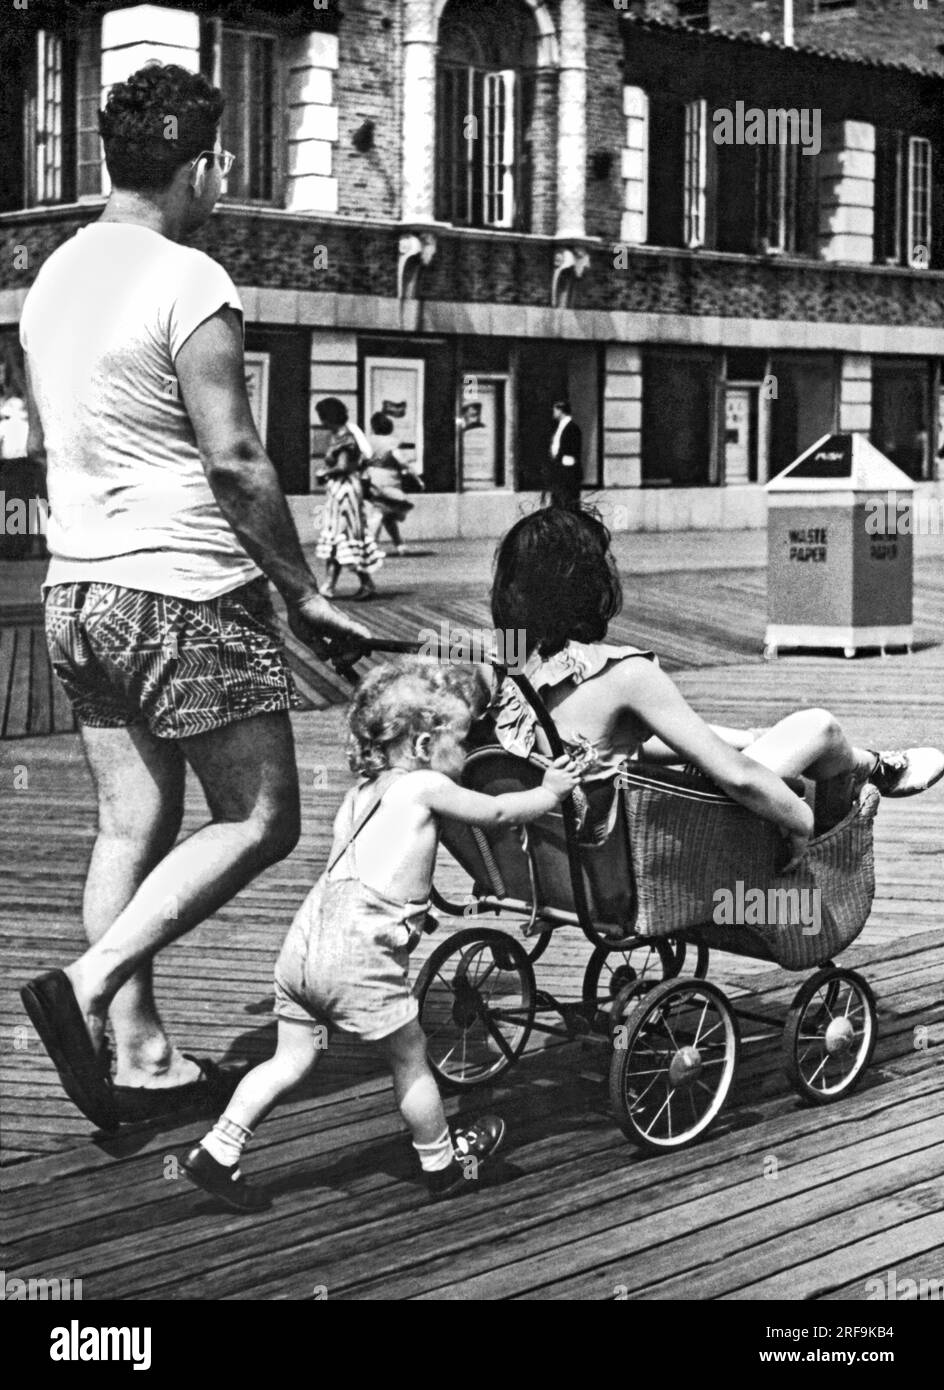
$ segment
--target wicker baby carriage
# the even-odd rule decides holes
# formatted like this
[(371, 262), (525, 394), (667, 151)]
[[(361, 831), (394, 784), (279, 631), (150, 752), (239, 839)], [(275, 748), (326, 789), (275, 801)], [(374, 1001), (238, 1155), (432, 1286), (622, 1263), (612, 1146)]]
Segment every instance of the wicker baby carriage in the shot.
[[(857, 974), (832, 963), (865, 926), (874, 894), (872, 827), (879, 794), (867, 785), (844, 821), (814, 841), (797, 871), (782, 873), (788, 847), (778, 832), (726, 797), (700, 775), (634, 764), (614, 783), (590, 784), (583, 806), (571, 798), (557, 812), (525, 827), (477, 828), (450, 822), (443, 828), (443, 844), (471, 879), (471, 892), (462, 903), (433, 894), (438, 909), (469, 921), (490, 913), (520, 919), (524, 939), (477, 923), (452, 933), (428, 958), (415, 985), (431, 1063), (443, 1085), (459, 1090), (494, 1082), (521, 1054), (533, 1029), (599, 1042), (609, 1049), (609, 1096), (614, 1115), (627, 1136), (648, 1149), (679, 1148), (701, 1136), (719, 1115), (732, 1085), (740, 1048), (739, 1016), (771, 1027), (770, 1016), (753, 1014), (705, 978), (709, 949), (767, 960), (792, 971), (814, 970), (793, 999), (782, 1033), (782, 1056), (788, 1078), (803, 1099), (820, 1105), (850, 1094), (869, 1064), (876, 1040), (876, 1009), (869, 985)], [(536, 988), (534, 967), (555, 929), (578, 925), (593, 945), (579, 1001), (563, 1002)], [(492, 794), (534, 787), (544, 775), (541, 760), (518, 758), (487, 742), (467, 756), (464, 784)], [(538, 718), (554, 757), (563, 750), (555, 725), (526, 679), (510, 674)], [(689, 947), (695, 952), (694, 974), (681, 975)], [(543, 1022), (547, 1013), (559, 1014), (562, 1023)]]

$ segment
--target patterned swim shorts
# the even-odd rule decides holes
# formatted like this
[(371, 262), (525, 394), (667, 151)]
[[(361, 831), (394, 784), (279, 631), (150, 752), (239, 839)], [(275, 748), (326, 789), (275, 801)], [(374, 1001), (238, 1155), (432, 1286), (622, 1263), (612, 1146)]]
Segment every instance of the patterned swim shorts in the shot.
[(260, 714), (302, 707), (284, 656), (266, 581), (262, 577), (209, 601), (191, 601), (94, 581), (53, 585), (45, 596), (45, 625), (51, 663), (70, 700), (78, 722), (92, 727), (117, 728), (143, 722), (159, 738), (184, 739)]

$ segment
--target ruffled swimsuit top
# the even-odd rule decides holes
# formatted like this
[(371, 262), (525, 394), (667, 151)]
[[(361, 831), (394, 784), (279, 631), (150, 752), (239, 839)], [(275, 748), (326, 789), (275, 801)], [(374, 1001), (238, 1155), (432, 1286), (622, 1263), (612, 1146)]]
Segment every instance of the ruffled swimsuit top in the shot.
[[(534, 652), (521, 671), (549, 708), (566, 750), (582, 760), (581, 780), (613, 777), (626, 761), (634, 757), (651, 732), (638, 718), (627, 712), (616, 713), (608, 720), (603, 712), (594, 719), (596, 730), (593, 737), (572, 723), (566, 705), (554, 713), (570, 690), (600, 675), (613, 663), (634, 657), (658, 661), (654, 653), (633, 647), (572, 641), (549, 658)], [(534, 713), (512, 681), (506, 678), (493, 699), (492, 708), (497, 740), (507, 751), (521, 757), (534, 754), (548, 758), (549, 749)], [(598, 730), (601, 723), (606, 723), (606, 731), (601, 735)]]

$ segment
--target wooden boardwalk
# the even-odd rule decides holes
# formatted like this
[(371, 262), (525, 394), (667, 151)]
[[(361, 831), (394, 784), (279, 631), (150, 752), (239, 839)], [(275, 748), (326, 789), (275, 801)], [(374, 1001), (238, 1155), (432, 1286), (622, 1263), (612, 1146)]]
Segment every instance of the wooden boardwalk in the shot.
[[(509, 1121), (508, 1152), (483, 1191), (431, 1209), (416, 1182), (412, 1155), (375, 1052), (352, 1043), (333, 1044), (308, 1090), (261, 1126), (245, 1167), (272, 1189), (274, 1209), (253, 1219), (223, 1214), (179, 1177), (175, 1159), (205, 1127), (197, 1116), (174, 1126), (129, 1127), (113, 1139), (96, 1138), (59, 1090), (54, 1073), (23, 1014), (15, 990), (40, 967), (67, 962), (79, 950), (81, 883), (95, 828), (89, 781), (74, 734), (15, 739), (0, 747), (0, 935), (7, 963), (0, 999), (6, 1245), (0, 1263), (8, 1275), (81, 1276), (85, 1298), (253, 1299), (376, 1298), (865, 1298), (865, 1281), (894, 1267), (898, 1278), (944, 1278), (944, 793), (884, 805), (876, 826), (877, 898), (870, 924), (842, 961), (861, 969), (879, 997), (880, 1037), (870, 1075), (854, 1097), (817, 1111), (801, 1107), (783, 1079), (776, 1040), (747, 1046), (727, 1113), (703, 1143), (679, 1154), (644, 1159), (627, 1143), (607, 1112), (597, 1053), (573, 1044), (534, 1045), (494, 1091), (465, 1098), (463, 1108), (497, 1107)], [(654, 645), (708, 718), (754, 724), (803, 703), (828, 705), (865, 741), (939, 740), (944, 723), (944, 575), (925, 562), (917, 602), (919, 650), (914, 657), (857, 661), (790, 657), (768, 667), (756, 657), (764, 609), (762, 572), (659, 575), (627, 581), (627, 610), (613, 630), (618, 639)], [(300, 849), (157, 961), (158, 994), (172, 1032), (197, 1053), (259, 1058), (271, 1050), (271, 967), (289, 918), (324, 860), (334, 810), (346, 787), (340, 683), (297, 650), (293, 656), (314, 709), (295, 718), (306, 817)], [(401, 595), (368, 610), (374, 628), (409, 638), (447, 613), (453, 624), (488, 626), (484, 603), (457, 586), (430, 597)], [(803, 978), (719, 956), (709, 972), (734, 997), (750, 992), (759, 1011), (779, 1017)], [(537, 969), (539, 987), (576, 998), (588, 948), (577, 932), (558, 933)], [(191, 790), (185, 830), (205, 815), (199, 795)], [(466, 885), (447, 863), (443, 884), (461, 894)], [(449, 926), (420, 949), (420, 960)]]

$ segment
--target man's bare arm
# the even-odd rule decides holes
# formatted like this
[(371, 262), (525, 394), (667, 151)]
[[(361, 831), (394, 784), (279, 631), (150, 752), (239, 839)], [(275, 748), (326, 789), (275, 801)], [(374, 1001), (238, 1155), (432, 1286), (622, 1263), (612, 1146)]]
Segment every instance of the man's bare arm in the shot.
[(356, 639), (370, 636), (367, 628), (348, 619), (318, 594), (316, 580), (304, 556), (293, 519), (275, 471), (256, 430), (246, 390), (242, 338), (238, 316), (232, 309), (222, 308), (192, 333), (176, 355), (175, 366), (184, 404), (192, 422), (208, 482), (223, 513), (249, 555), (267, 575), (285, 599), (292, 631), (324, 657), (323, 638), (331, 642), (331, 655), (354, 656), (361, 647)]
[(222, 308), (193, 332), (177, 355), (175, 365), (184, 404), (193, 426), (208, 480), (223, 513), (249, 554), (270, 578), (288, 603), (296, 603), (317, 592), (317, 583), (304, 556), (292, 518), (274, 468), (257, 433), (245, 385), (245, 371), (239, 318), (233, 309)]

